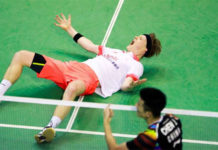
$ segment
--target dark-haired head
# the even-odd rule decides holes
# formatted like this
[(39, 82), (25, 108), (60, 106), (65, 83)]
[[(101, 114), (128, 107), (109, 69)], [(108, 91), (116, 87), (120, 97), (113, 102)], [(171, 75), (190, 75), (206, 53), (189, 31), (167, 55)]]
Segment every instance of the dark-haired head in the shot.
[(154, 88), (145, 88), (140, 91), (140, 97), (143, 102), (144, 100), (144, 111), (151, 111), (154, 117), (160, 117), (161, 112), (164, 108), (166, 105), (166, 98), (165, 94), (158, 89)]
[(149, 33), (151, 34), (144, 34), (144, 37), (145, 35), (147, 40), (147, 44), (146, 46), (147, 50), (145, 54), (144, 53), (144, 57), (148, 57), (148, 58), (153, 56), (155, 55), (159, 55), (161, 51), (161, 47), (162, 49), (161, 45), (160, 40), (155, 37), (157, 36), (153, 33)]

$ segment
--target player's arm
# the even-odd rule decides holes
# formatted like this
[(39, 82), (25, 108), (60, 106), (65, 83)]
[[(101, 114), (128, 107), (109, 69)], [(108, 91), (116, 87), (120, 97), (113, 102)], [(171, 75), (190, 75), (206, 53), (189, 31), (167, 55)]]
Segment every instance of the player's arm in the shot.
[[(66, 18), (61, 12), (61, 16), (60, 18), (57, 14), (55, 20), (58, 22), (54, 24), (64, 30), (73, 38), (74, 38), (76, 34), (77, 35), (78, 32), (72, 27), (71, 22), (71, 15), (68, 16), (68, 19), (66, 19)], [(83, 36), (81, 37), (77, 40), (77, 43), (82, 47), (88, 51), (93, 53), (98, 54), (98, 45), (96, 45), (91, 41), (85, 37)]]
[(147, 81), (147, 79), (146, 78), (139, 80), (135, 79), (131, 77), (127, 77), (121, 87), (121, 90), (124, 91), (128, 91), (132, 90), (135, 86), (139, 85)]
[(115, 138), (113, 137), (110, 125), (110, 121), (111, 121), (113, 115), (113, 111), (109, 108), (109, 105), (105, 108), (104, 113), (104, 123), (105, 137), (108, 147), (109, 150), (128, 150), (126, 143), (123, 143), (119, 145), (117, 144)]

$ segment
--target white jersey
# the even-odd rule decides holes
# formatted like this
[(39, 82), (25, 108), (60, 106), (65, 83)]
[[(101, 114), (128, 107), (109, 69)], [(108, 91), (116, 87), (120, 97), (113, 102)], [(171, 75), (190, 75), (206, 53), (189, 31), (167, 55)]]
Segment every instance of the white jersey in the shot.
[(142, 76), (143, 72), (143, 66), (139, 61), (135, 55), (131, 52), (122, 51), (117, 49), (107, 48), (108, 47), (99, 46), (99, 55), (94, 58), (86, 60), (88, 61), (83, 62), (93, 69), (93, 70), (96, 74), (100, 83), (100, 87), (95, 89), (95, 93), (102, 96), (103, 97), (107, 97), (112, 95), (113, 93), (119, 91), (126, 77), (131, 77), (134, 79), (132, 80), (137, 80)]

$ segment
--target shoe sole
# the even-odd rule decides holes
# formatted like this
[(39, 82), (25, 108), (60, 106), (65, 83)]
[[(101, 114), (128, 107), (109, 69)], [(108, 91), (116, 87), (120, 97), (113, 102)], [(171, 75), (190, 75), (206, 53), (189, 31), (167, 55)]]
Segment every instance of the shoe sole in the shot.
[(55, 130), (52, 128), (47, 128), (42, 134), (43, 137), (44, 135), (45, 139), (40, 139), (40, 136), (38, 135), (39, 134), (35, 135), (35, 139), (37, 142), (38, 143), (43, 143), (44, 141), (49, 142), (51, 142), (53, 139), (55, 135)]

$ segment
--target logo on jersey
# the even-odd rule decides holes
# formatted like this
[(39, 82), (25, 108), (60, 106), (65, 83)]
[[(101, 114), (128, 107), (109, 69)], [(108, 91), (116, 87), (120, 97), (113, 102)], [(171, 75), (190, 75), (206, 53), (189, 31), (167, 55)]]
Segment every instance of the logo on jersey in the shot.
[(174, 120), (169, 121), (165, 126), (164, 126), (160, 129), (163, 135), (167, 136), (167, 139), (169, 143), (170, 143), (176, 139), (177, 138), (178, 138), (181, 133), (181, 131), (179, 127), (175, 127), (177, 126), (177, 122)]
[(112, 63), (113, 66), (117, 69), (119, 69), (119, 67), (116, 62), (118, 59), (117, 57), (109, 54), (103, 54), (104, 59), (105, 58)]
[(178, 149), (180, 150), (182, 147), (182, 133), (181, 124), (180, 120), (176, 117), (171, 115), (165, 115), (162, 121), (160, 122), (159, 127), (159, 141), (161, 145), (164, 149), (169, 148)]

